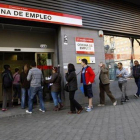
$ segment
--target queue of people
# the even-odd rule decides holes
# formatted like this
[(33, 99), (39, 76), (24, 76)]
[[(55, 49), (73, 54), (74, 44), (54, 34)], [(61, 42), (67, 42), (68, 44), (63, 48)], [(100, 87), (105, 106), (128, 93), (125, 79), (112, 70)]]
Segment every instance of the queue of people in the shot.
[[(3, 96), (3, 100), (2, 111), (7, 111), (7, 100), (9, 103), (9, 107), (12, 107), (12, 104), (15, 98), (18, 98), (18, 103), (19, 105), (21, 101), (21, 108), (24, 109), (28, 106), (26, 113), (32, 114), (33, 106), (33, 102), (35, 97), (38, 96), (39, 101), (40, 105), (39, 111), (43, 112), (43, 114), (46, 110), (43, 98), (43, 86), (47, 84), (49, 89), (50, 87), (51, 89), (51, 94), (54, 104), (54, 111), (58, 111), (62, 109), (64, 106), (61, 99), (61, 86), (62, 78), (60, 73), (57, 67), (53, 67), (52, 70), (52, 77), (46, 80), (44, 78), (41, 70), (37, 68), (36, 63), (37, 62), (33, 62), (31, 65), (31, 70), (27, 64), (23, 66), (23, 70), (20, 74), (18, 68), (15, 69), (15, 73), (12, 75), (9, 65), (4, 65), (4, 71), (2, 74), (2, 82)], [(136, 84), (138, 88), (137, 93), (133, 95), (137, 98), (140, 96), (140, 66), (138, 60), (134, 61), (134, 65), (131, 73), (129, 74), (127, 70), (124, 67), (123, 69), (123, 65), (120, 61), (117, 66), (118, 68), (116, 71), (116, 77), (118, 81), (118, 85), (120, 89), (121, 93), (121, 104), (123, 104), (127, 101), (130, 101), (126, 92), (127, 82), (127, 78), (128, 78), (133, 75)], [(79, 114), (84, 110), (82, 106), (76, 101), (75, 97), (75, 93), (78, 89), (78, 84), (76, 70), (74, 65), (70, 63), (69, 65), (68, 63), (68, 70), (65, 74), (65, 76), (67, 83), (68, 88), (67, 91), (69, 92), (70, 108), (69, 114)], [(96, 75), (92, 68), (88, 66), (88, 62), (86, 59), (82, 59), (81, 62), (82, 67), (81, 74), (81, 82), (83, 85), (84, 94), (88, 99), (88, 106), (84, 108), (89, 112), (93, 110), (93, 92), (92, 83), (94, 83)], [(105, 92), (107, 95), (110, 99), (114, 107), (115, 106), (117, 105), (117, 101), (110, 90), (109, 69), (102, 63), (100, 63), (99, 68), (100, 66), (99, 83), (100, 95), (99, 93), (100, 102), (97, 106), (101, 107), (105, 106)], [(14, 93), (12, 98), (12, 86)]]

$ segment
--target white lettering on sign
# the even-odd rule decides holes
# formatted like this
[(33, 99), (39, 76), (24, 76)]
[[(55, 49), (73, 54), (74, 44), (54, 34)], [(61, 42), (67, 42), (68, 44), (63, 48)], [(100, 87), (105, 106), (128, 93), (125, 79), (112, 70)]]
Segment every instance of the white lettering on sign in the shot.
[(13, 18), (17, 19), (30, 20), (34, 20), (42, 22), (49, 22), (51, 23), (62, 24), (76, 26), (82, 26), (82, 17), (70, 15), (59, 13), (47, 11), (35, 9), (20, 7), (16, 6), (12, 6), (8, 5), (0, 4), (0, 17)]
[(91, 38), (82, 38), (76, 37), (75, 41), (76, 43), (76, 53), (79, 54), (94, 54), (95, 53), (94, 50), (94, 40)]

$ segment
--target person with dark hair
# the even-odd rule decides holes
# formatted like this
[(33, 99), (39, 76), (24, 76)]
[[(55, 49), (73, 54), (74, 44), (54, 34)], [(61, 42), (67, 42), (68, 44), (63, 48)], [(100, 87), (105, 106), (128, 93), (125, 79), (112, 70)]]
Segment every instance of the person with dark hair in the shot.
[(87, 65), (89, 64), (88, 63), (87, 59), (82, 59), (81, 62), (82, 68), (83, 66), (81, 73), (81, 83), (83, 83), (84, 91), (85, 96), (88, 97), (89, 103), (88, 107), (85, 107), (87, 112), (88, 112), (92, 111), (93, 107), (93, 96), (92, 87), (92, 83), (93, 83), (95, 78), (95, 74), (91, 67)]
[(140, 94), (140, 65), (138, 61), (139, 60), (135, 60), (134, 62), (133, 71), (133, 76), (135, 80), (135, 82), (137, 86), (138, 90), (137, 88), (137, 93), (133, 95), (137, 98), (139, 98)]
[(74, 98), (76, 90), (78, 89), (77, 78), (75, 71), (75, 66), (72, 64), (68, 64), (68, 73), (67, 71), (65, 77), (67, 82), (68, 82), (69, 89), (69, 93), (70, 107), (70, 112), (67, 113), (72, 114), (76, 114), (76, 110), (77, 110), (77, 114), (80, 114), (81, 113), (83, 109), (82, 107)]
[(24, 109), (25, 109), (26, 103), (27, 100), (29, 95), (30, 95), (30, 83), (31, 82), (27, 81), (27, 77), (29, 70), (29, 66), (26, 64), (25, 66), (24, 64), (23, 71), (20, 75), (21, 89), (21, 94), (22, 92), (21, 96), (22, 94), (21, 99), (21, 108)]
[(13, 92), (14, 90), (13, 100), (14, 102), (14, 100), (18, 95), (18, 104), (20, 104), (21, 98), (21, 92), (20, 79), (19, 69), (17, 68), (15, 68), (15, 72), (13, 76)]
[(55, 106), (54, 111), (58, 111), (63, 108), (63, 106), (62, 102), (60, 98), (61, 90), (61, 75), (62, 74), (58, 73), (58, 68), (57, 67), (53, 67), (52, 70), (52, 74), (51, 79), (46, 82), (49, 83), (50, 83), (51, 87), (51, 93), (54, 103)]
[(115, 107), (117, 105), (117, 101), (114, 96), (113, 96), (111, 91), (110, 90), (109, 72), (109, 69), (104, 65), (106, 64), (100, 63), (99, 67), (100, 65), (100, 73), (99, 77), (100, 83), (99, 82), (100, 94), (100, 104), (97, 106), (101, 107), (105, 106), (105, 91), (106, 93), (112, 102)]
[(2, 86), (3, 96), (3, 100), (2, 111), (7, 111), (7, 99), (9, 102), (9, 107), (12, 107), (12, 87), (13, 77), (11, 72), (10, 67), (9, 65), (4, 65), (4, 69), (5, 69), (3, 73), (2, 74)]
[(29, 107), (27, 111), (26, 109), (26, 113), (32, 114), (33, 102), (34, 97), (37, 95), (39, 99), (40, 105), (40, 109), (38, 110), (44, 113), (45, 111), (45, 107), (43, 99), (43, 93), (42, 84), (44, 81), (43, 75), (41, 70), (37, 68), (36, 67), (36, 62), (33, 62), (31, 65), (31, 69), (30, 69), (27, 77), (27, 81), (30, 81), (30, 91), (29, 100), (28, 107)]
[(122, 92), (121, 103), (122, 104), (127, 101), (129, 101), (129, 99), (126, 92), (127, 80), (128, 77), (130, 76), (128, 72), (124, 67), (123, 69), (123, 64), (122, 63), (118, 63), (118, 69), (116, 71), (116, 76), (118, 79), (118, 84), (121, 91)]

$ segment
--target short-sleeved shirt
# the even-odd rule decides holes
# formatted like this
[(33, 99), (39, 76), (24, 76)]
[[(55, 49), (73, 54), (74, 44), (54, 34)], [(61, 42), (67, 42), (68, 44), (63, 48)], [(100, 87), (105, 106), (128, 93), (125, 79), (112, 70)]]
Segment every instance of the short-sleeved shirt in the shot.
[(86, 85), (86, 81), (85, 74), (87, 67), (85, 67), (84, 69), (83, 67), (82, 74), (82, 80), (84, 85)]

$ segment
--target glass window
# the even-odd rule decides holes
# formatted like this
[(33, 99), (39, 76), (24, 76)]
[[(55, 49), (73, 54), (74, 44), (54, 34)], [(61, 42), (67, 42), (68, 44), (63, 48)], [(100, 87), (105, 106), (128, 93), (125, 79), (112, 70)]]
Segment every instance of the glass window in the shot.
[(23, 53), (4, 53), (4, 60), (13, 60), (11, 61), (23, 60)]
[(0, 53), (0, 61), (3, 60), (3, 53)]
[(131, 43), (129, 39), (129, 38), (120, 37), (112, 36), (104, 36), (104, 41), (105, 57), (106, 63), (109, 68), (109, 74), (110, 80), (115, 80), (116, 78), (116, 74), (117, 64), (118, 62), (122, 62), (123, 63), (123, 67), (127, 69), (130, 73), (131, 55)]
[(51, 76), (52, 69), (51, 71), (51, 69), (53, 65), (53, 60), (52, 62), (53, 58), (53, 53), (37, 53), (36, 55), (36, 59), (38, 68), (40, 68), (42, 70), (44, 77), (48, 77)]
[(24, 60), (35, 60), (35, 53), (24, 53)]
[(140, 39), (136, 40), (134, 40), (134, 60), (138, 60), (140, 63), (140, 44), (137, 42), (140, 42)]

